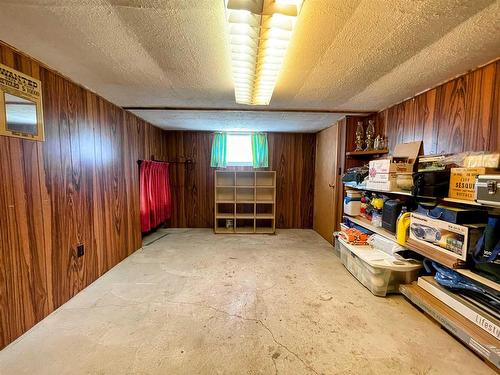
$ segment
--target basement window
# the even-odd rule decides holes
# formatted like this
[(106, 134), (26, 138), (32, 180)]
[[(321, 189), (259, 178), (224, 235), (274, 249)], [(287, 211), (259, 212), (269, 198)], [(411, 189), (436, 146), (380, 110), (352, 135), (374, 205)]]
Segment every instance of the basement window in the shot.
[(252, 166), (253, 164), (252, 147), (250, 134), (227, 134), (227, 141), (226, 158), (228, 166)]

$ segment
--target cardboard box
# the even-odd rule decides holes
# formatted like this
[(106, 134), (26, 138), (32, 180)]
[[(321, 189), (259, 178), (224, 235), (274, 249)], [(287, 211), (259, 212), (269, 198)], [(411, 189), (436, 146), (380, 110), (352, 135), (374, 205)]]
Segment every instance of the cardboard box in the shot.
[(484, 168), (479, 167), (479, 168), (451, 168), (449, 189), (448, 193), (448, 197), (458, 199), (472, 201), (474, 200), (475, 184), (477, 176), (483, 174), (498, 174), (499, 172), (495, 169)]
[(416, 161), (422, 149), (422, 141), (408, 143), (395, 145), (393, 156), (386, 158), (369, 161), (369, 181), (388, 181), (392, 176), (379, 176), (382, 175), (388, 175), (392, 174), (395, 175), (399, 173), (412, 173), (414, 169)]
[(482, 232), (484, 225), (462, 225), (451, 223), (441, 220), (431, 218), (425, 215), (415, 213), (411, 213), (410, 218), (410, 238), (418, 242), (430, 247), (435, 250), (452, 256), (460, 260), (466, 261), (468, 252), (474, 248)]
[(381, 180), (372, 181), (368, 180), (366, 183), (366, 189), (370, 190), (391, 191), (397, 190), (396, 179), (396, 175), (390, 176), (392, 175), (386, 174), (388, 180), (384, 181), (383, 177), (377, 177)]
[(396, 180), (397, 176), (397, 174), (395, 173), (379, 173), (370, 178), (369, 177), (369, 181), (376, 182), (386, 182), (394, 180)]

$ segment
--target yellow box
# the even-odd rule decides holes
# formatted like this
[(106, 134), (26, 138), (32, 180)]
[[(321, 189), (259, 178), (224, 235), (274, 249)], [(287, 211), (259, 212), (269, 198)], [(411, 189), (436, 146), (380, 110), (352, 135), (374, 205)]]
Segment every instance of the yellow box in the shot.
[(474, 192), (475, 188), (476, 176), (483, 174), (496, 174), (500, 173), (497, 169), (485, 168), (477, 167), (479, 168), (451, 168), (449, 191), (448, 196), (451, 198), (473, 201), (474, 199)]

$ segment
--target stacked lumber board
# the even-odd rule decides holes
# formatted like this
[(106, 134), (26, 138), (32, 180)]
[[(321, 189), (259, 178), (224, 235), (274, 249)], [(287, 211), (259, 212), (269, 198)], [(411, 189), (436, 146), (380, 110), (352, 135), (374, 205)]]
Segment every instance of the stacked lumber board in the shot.
[(500, 339), (500, 323), (498, 311), (494, 311), (486, 306), (475, 303), (475, 301), (466, 297), (451, 291), (442, 286), (430, 276), (425, 276), (418, 279), (417, 285), (444, 303), (449, 307), (456, 311), (494, 337), (498, 340)]
[[(438, 298), (417, 284), (400, 285), (400, 292), (413, 303), (438, 322), (443, 327), (473, 351), (492, 365), (500, 370), (500, 342), (496, 335), (498, 335), (498, 327), (490, 327), (480, 320), (476, 322), (471, 321), (471, 317), (467, 317), (460, 313)], [(488, 322), (495, 325), (498, 321)], [(451, 304), (454, 303), (447, 301)]]

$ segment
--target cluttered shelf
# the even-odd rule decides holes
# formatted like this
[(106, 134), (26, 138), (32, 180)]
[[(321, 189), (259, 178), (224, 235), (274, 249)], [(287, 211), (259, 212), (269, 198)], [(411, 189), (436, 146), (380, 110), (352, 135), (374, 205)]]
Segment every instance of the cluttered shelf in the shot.
[[(453, 269), (459, 268), (463, 268), (467, 265), (462, 260), (444, 253), (437, 252), (432, 248), (409, 238), (403, 246), (408, 249), (413, 251), (423, 256), (446, 266)], [(344, 218), (372, 232), (382, 236), (385, 238), (396, 242), (396, 235), (385, 229), (374, 225), (367, 219), (361, 216), (352, 217), (350, 216), (344, 216)]]
[[(412, 192), (408, 191), (400, 190), (383, 190), (372, 188), (367, 188), (366, 185), (349, 183), (344, 183), (344, 186), (347, 188), (384, 194), (398, 195), (405, 196), (413, 196)], [(418, 196), (417, 198), (426, 199), (440, 200), (444, 202), (459, 204), (464, 205), (469, 205), (487, 208), (500, 208), (500, 206), (496, 206), (492, 204), (487, 204), (479, 203), (473, 200), (468, 200), (446, 197), (441, 198), (435, 197), (422, 196)]]
[(386, 238), (390, 240), (396, 241), (396, 235), (380, 227), (375, 226), (367, 219), (362, 216), (350, 217), (352, 216), (344, 216), (344, 218), (346, 218), (354, 223), (363, 227)]
[[(405, 243), (404, 247), (438, 263), (453, 269), (460, 274), (467, 278), (487, 287), (500, 292), (500, 285), (494, 281), (480, 275), (470, 269), (463, 267), (467, 267), (466, 263), (461, 260), (443, 253), (436, 252), (436, 251), (428, 246), (425, 246), (409, 238)], [(365, 228), (371, 232), (378, 234), (389, 240), (396, 241), (396, 237), (394, 234), (383, 228), (374, 226), (369, 220), (361, 216), (353, 217), (345, 215), (344, 218), (356, 224)]]
[[(500, 244), (500, 219), (498, 218), (500, 205), (500, 153), (465, 153), (454, 155), (434, 155), (422, 156), (422, 141), (396, 144), (391, 156), (370, 160), (363, 165), (347, 169), (342, 179), (345, 186), (344, 213), (351, 223), (399, 244), (410, 250), (436, 262), (454, 269), (465, 268), (468, 263), (476, 270), (481, 267), (476, 263), (485, 262), (492, 265), (492, 279), (500, 278), (499, 271), (488, 255)], [(473, 249), (475, 254), (473, 263), (472, 255)]]
[[(466, 153), (458, 155), (436, 155), (422, 156), (422, 141), (396, 145), (389, 156), (376, 159), (377, 151), (370, 160), (369, 155), (349, 159), (342, 180), (344, 184), (343, 221), (335, 242), (336, 250), (347, 269), (374, 294), (379, 296), (395, 292), (393, 283), (383, 283), (379, 275), (399, 281), (398, 290), (475, 352), (498, 369), (500, 368), (500, 352), (498, 346), (500, 335), (500, 317), (498, 313), (498, 303), (500, 271), (498, 250), (500, 245), (500, 152)], [(404, 279), (397, 280), (399, 273), (381, 265), (375, 267), (373, 260), (383, 256), (380, 250), (391, 256), (392, 262), (424, 259), (425, 269), (417, 273), (407, 272)], [(375, 288), (380, 283), (384, 288)]]
[[(364, 161), (357, 166), (348, 169), (341, 179), (345, 187), (389, 195), (402, 196), (413, 196), (417, 199), (430, 199), (435, 201), (468, 206), (477, 206), (487, 208), (500, 208), (500, 153), (473, 153), (469, 152), (453, 155), (422, 155), (422, 142), (418, 141), (396, 145), (390, 156)], [(366, 151), (373, 152), (375, 156), (376, 151)]]
[[(343, 229), (337, 236), (336, 243), (341, 261), (353, 276), (376, 296), (384, 296), (398, 291), (448, 330), (466, 345), (477, 351), (480, 356), (497, 368), (500, 368), (500, 360), (498, 348), (498, 339), (500, 335), (500, 322), (494, 308), (496, 301), (495, 292), (500, 290), (499, 285), (468, 270), (440, 268), (435, 267), (442, 276), (438, 279), (431, 276), (422, 276), (421, 265), (417, 261), (405, 259), (392, 255), (386, 246), (379, 247), (380, 241), (357, 235), (353, 229)], [(446, 287), (451, 279), (447, 276), (443, 285), (438, 282), (446, 274), (452, 275), (457, 272), (474, 283), (460, 281), (460, 289)], [(420, 249), (420, 245), (412, 243), (410, 238), (406, 247)], [(369, 227), (367, 219), (355, 219), (357, 222)], [(443, 264), (448, 262), (438, 255), (436, 261)]]

